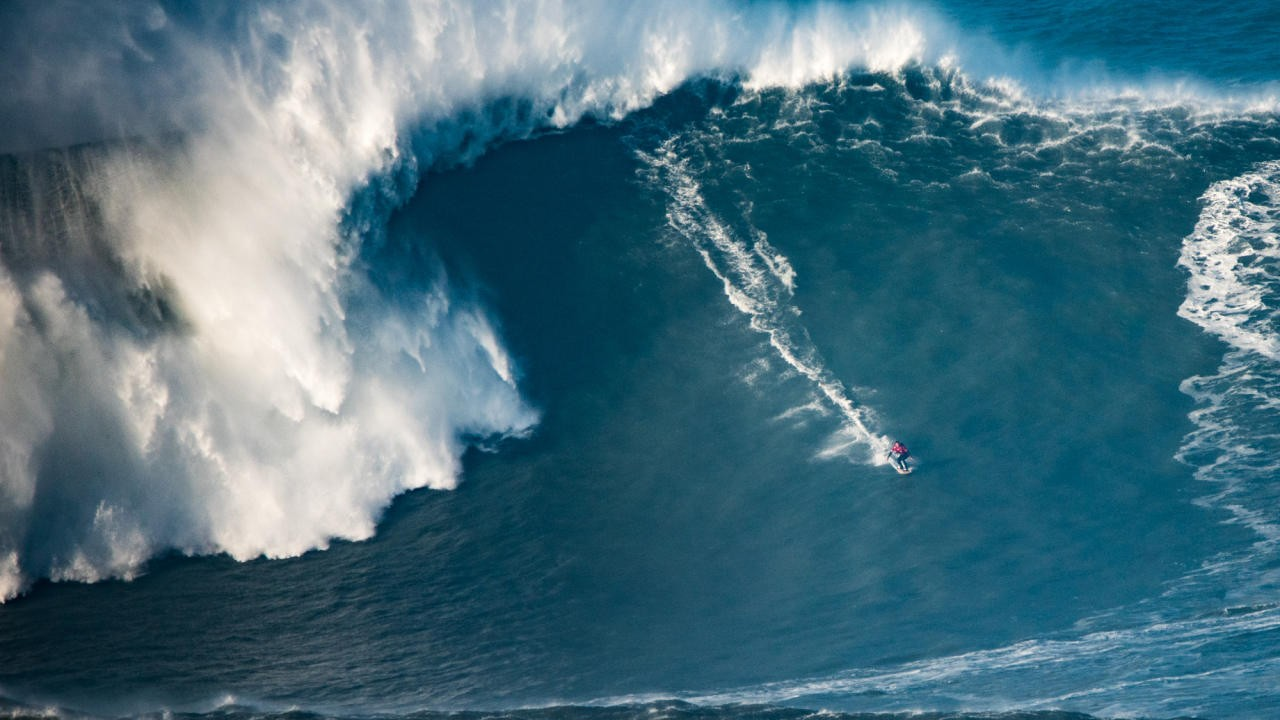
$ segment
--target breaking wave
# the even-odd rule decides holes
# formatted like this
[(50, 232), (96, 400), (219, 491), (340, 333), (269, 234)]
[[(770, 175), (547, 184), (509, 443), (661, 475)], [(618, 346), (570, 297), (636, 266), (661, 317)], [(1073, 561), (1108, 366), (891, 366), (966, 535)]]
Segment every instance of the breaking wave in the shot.
[(631, 7), (568, 2), (461, 5), (433, 1), (358, 8), (339, 3), (209, 5), (184, 11), (155, 4), (111, 8), (60, 2), (9, 8), (5, 47), (15, 87), (0, 111), (9, 120), (0, 188), (3, 268), (0, 279), (0, 599), (12, 598), (37, 578), (86, 581), (133, 576), (159, 551), (281, 557), (325, 547), (330, 538), (367, 539), (390, 498), (411, 487), (453, 488), (468, 438), (529, 433), (538, 416), (523, 400), (497, 324), (483, 308), (462, 300), (442, 270), (423, 277), (408, 291), (386, 292), (367, 256), (392, 210), (411, 195), (422, 172), (469, 159), (495, 141), (571, 124), (583, 117), (620, 118), (694, 76), (738, 76), (746, 86), (801, 85), (858, 66), (884, 71), (941, 57), (928, 35), (938, 25), (917, 11), (818, 4), (805, 8), (660, 2)]
[[(86, 581), (132, 576), (161, 551), (280, 557), (325, 547), (331, 538), (367, 539), (389, 499), (409, 488), (455, 486), (463, 451), (474, 438), (528, 434), (539, 416), (519, 395), (519, 371), (504, 349), (499, 324), (439, 270), (391, 293), (368, 256), (391, 214), (430, 169), (470, 160), (494, 142), (573, 124), (584, 117), (619, 119), (694, 77), (731, 78), (745, 88), (798, 87), (858, 68), (890, 74), (909, 66), (959, 64), (954, 36), (928, 12), (902, 7), (657, 2), (636, 6), (565, 2), (464, 5), (428, 1), (367, 8), (335, 3), (209, 5), (183, 12), (156, 4), (86, 9), (73, 1), (9, 8), (4, 56), (15, 82), (0, 114), (8, 120), (0, 182), (0, 599), (13, 598), (37, 578)], [(743, 250), (764, 274), (750, 315), (788, 365), (809, 378), (846, 421), (852, 444), (878, 451), (885, 442), (870, 411), (820, 364), (802, 330), (787, 325), (788, 265), (764, 238), (727, 238), (707, 264), (726, 279), (732, 254)], [(677, 231), (698, 233), (716, 224), (669, 148), (646, 159), (674, 188), (671, 221)]]
[(1178, 264), (1189, 272), (1187, 296), (1178, 313), (1226, 343), (1227, 349), (1215, 373), (1188, 378), (1181, 387), (1198, 405), (1191, 415), (1196, 429), (1186, 437), (1178, 458), (1195, 468), (1196, 477), (1218, 488), (1200, 503), (1228, 511), (1232, 521), (1252, 529), (1260, 538), (1247, 559), (1261, 567), (1280, 550), (1280, 494), (1275, 489), (1280, 443), (1280, 320), (1276, 308), (1280, 290), (1280, 161), (1263, 162), (1242, 175), (1213, 184), (1202, 196), (1203, 209), (1194, 231), (1185, 239)]

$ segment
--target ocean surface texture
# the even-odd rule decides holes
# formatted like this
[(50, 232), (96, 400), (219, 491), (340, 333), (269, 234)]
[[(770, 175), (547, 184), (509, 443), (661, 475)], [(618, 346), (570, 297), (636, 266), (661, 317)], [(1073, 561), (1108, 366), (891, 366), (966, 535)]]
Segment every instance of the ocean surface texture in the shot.
[[(836, 2), (490, 0), (111, 2), (20, 0), (0, 4), (0, 718), (175, 720), (751, 720), (1184, 718), (1266, 720), (1280, 717), (1280, 8), (1270, 0), (967, 0)], [(884, 457), (893, 439), (911, 446), (914, 473), (899, 477)]]

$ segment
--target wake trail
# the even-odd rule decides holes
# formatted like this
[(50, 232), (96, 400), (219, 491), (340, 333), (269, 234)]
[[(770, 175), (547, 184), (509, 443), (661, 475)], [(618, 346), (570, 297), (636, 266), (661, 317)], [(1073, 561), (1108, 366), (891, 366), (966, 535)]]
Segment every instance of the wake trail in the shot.
[(679, 152), (680, 136), (671, 137), (651, 152), (637, 150), (648, 180), (667, 195), (667, 224), (695, 250), (722, 285), (727, 300), (748, 319), (751, 329), (767, 336), (769, 345), (780, 359), (810, 382), (814, 389), (838, 412), (842, 422), (837, 441), (820, 453), (824, 457), (846, 455), (853, 446), (867, 449), (866, 463), (883, 464), (891, 442), (887, 436), (873, 429), (877, 424), (874, 411), (857, 401), (852, 392), (828, 369), (805, 328), (798, 320), (800, 312), (793, 302), (795, 273), (789, 261), (768, 242), (765, 232), (750, 227), (751, 240), (743, 239), (709, 207), (689, 160)]

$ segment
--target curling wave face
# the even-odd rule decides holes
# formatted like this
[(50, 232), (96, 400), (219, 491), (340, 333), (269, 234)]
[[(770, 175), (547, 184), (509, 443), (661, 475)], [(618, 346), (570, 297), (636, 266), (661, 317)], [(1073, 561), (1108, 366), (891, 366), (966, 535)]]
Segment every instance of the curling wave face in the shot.
[[(230, 4), (170, 15), (162, 6), (95, 8), (77, 25), (77, 3), (11, 8), (15, 28), (35, 29), (11, 43), (17, 87), (3, 114), (17, 117), (5, 142), (20, 153), (7, 159), (3, 180), (4, 269), (0, 279), (0, 519), (0, 598), (11, 598), (38, 577), (83, 580), (130, 576), (159, 551), (281, 557), (324, 546), (330, 538), (366, 539), (389, 498), (410, 487), (453, 487), (464, 436), (525, 433), (537, 417), (520, 399), (514, 367), (484, 310), (458, 300), (444, 275), (421, 278), (412, 297), (383, 297), (359, 256), (392, 208), (412, 191), (419, 169), (468, 159), (495, 139), (569, 124), (586, 114), (618, 118), (691, 77), (709, 73), (741, 74), (753, 85), (802, 84), (854, 65), (889, 70), (924, 58), (926, 21), (917, 14), (816, 5), (799, 11), (778, 7), (651, 3), (631, 8), (564, 2), (472, 6), (430, 1), (367, 8), (317, 2), (286, 6)], [(46, 143), (66, 144), (129, 137), (63, 151), (29, 152)], [(36, 88), (73, 74), (79, 83), (41, 96)], [(79, 29), (60, 42), (49, 32), (67, 26)]]

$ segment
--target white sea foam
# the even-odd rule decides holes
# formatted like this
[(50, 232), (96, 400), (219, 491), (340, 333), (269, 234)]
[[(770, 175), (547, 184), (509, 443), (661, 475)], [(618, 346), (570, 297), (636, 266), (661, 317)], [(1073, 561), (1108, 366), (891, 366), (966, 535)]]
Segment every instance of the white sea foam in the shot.
[(1238, 350), (1256, 353), (1272, 361), (1280, 360), (1279, 311), (1269, 307), (1264, 297), (1280, 283), (1280, 208), (1280, 163), (1264, 163), (1252, 172), (1213, 185), (1202, 197), (1203, 209), (1195, 230), (1184, 244), (1179, 262), (1190, 274), (1187, 297), (1178, 313), (1218, 336)]
[(1185, 439), (1178, 458), (1196, 468), (1197, 478), (1217, 484), (1221, 490), (1201, 502), (1228, 511), (1234, 521), (1257, 531), (1270, 546), (1280, 543), (1280, 507), (1264, 499), (1278, 469), (1273, 458), (1280, 457), (1280, 315), (1275, 299), (1280, 290), (1280, 162), (1267, 162), (1238, 177), (1216, 183), (1202, 195), (1203, 209), (1194, 231), (1184, 241), (1178, 264), (1189, 272), (1187, 296), (1178, 313), (1228, 343), (1229, 349), (1216, 373), (1186, 379), (1181, 388), (1198, 403), (1190, 417), (1197, 428)]

